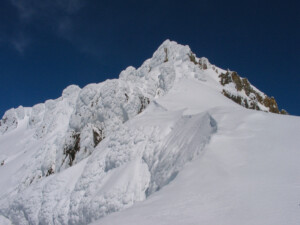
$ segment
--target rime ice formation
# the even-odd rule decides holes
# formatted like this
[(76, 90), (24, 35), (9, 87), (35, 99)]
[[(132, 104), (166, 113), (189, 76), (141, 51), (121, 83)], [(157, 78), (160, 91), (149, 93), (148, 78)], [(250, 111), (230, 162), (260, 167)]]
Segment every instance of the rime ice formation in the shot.
[[(0, 224), (88, 224), (94, 222), (101, 224), (147, 224), (163, 224), (164, 219), (173, 224), (202, 223), (219, 224), (202, 218), (233, 219), (227, 224), (242, 224), (243, 217), (225, 217), (230, 214), (224, 209), (226, 215), (207, 212), (206, 205), (215, 203), (218, 210), (219, 199), (227, 195), (219, 194), (223, 179), (233, 179), (229, 176), (231, 168), (237, 182), (252, 176), (245, 160), (251, 151), (244, 143), (248, 143), (254, 150), (263, 149), (256, 153), (268, 156), (269, 148), (283, 160), (288, 161), (281, 152), (282, 146), (288, 146), (291, 155), (295, 161), (299, 155), (294, 147), (300, 143), (293, 134), (289, 136), (290, 143), (276, 142), (274, 134), (266, 128), (274, 130), (281, 128), (285, 133), (281, 134), (283, 139), (287, 133), (299, 134), (299, 118), (285, 116), (245, 109), (241, 107), (271, 112), (279, 113), (276, 101), (268, 97), (234, 72), (224, 70), (213, 65), (205, 58), (197, 58), (189, 47), (167, 40), (155, 52), (152, 58), (145, 61), (139, 68), (129, 67), (120, 74), (119, 79), (109, 80), (101, 83), (88, 85), (82, 89), (75, 85), (68, 86), (59, 98), (28, 108), (22, 106), (7, 111), (0, 122)], [(186, 208), (181, 214), (191, 219), (184, 220), (172, 218), (179, 213), (167, 203), (171, 200), (176, 205)], [(216, 160), (207, 165), (215, 151), (219, 151), (223, 161)], [(232, 204), (228, 201), (228, 210), (234, 210), (244, 206), (238, 202)], [(298, 189), (291, 191), (288, 186), (278, 192), (290, 191), (289, 199), (299, 193)], [(284, 171), (282, 177), (297, 165), (296, 161), (289, 167), (283, 165)], [(281, 202), (285, 206), (285, 199), (278, 197), (274, 191), (274, 203)], [(274, 204), (267, 204), (271, 213), (280, 211)], [(132, 220), (134, 212), (149, 218), (143, 222), (142, 217)], [(183, 175), (194, 174), (198, 171), (201, 175), (184, 180)], [(209, 181), (204, 171), (210, 176), (215, 176), (216, 187)], [(299, 218), (292, 211), (281, 217)], [(259, 163), (258, 167), (267, 174), (272, 172)], [(118, 211), (123, 211), (114, 218), (108, 215)], [(246, 203), (247, 194), (238, 189)], [(258, 197), (264, 204), (263, 193), (259, 192)], [(233, 166), (240, 166), (240, 171), (236, 174)], [(254, 191), (260, 184), (252, 181)], [(176, 195), (183, 192), (194, 199), (189, 201), (189, 196)], [(207, 195), (207, 202), (198, 196)], [(300, 184), (291, 178), (294, 186)], [(283, 221), (276, 215), (274, 221)], [(156, 213), (150, 218), (148, 212)], [(170, 210), (170, 216), (163, 211)], [(197, 217), (200, 212), (204, 212), (201, 217)], [(277, 182), (276, 177), (270, 183)], [(295, 224), (292, 219), (288, 224)], [(190, 183), (189, 187), (183, 183)], [(259, 176), (264, 173), (257, 172)], [(261, 127), (256, 121), (260, 121)]]

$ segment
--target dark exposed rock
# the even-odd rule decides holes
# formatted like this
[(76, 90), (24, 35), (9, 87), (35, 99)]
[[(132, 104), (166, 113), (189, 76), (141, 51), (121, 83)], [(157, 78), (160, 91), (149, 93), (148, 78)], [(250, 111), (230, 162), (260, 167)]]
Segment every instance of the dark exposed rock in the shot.
[(220, 83), (224, 86), (227, 84), (231, 83), (232, 81), (232, 80), (231, 76), (229, 72), (225, 72), (227, 73), (222, 73), (219, 75), (220, 79)]
[(208, 60), (204, 58), (200, 58), (199, 63), (199, 67), (203, 70), (209, 69), (208, 68)]
[(50, 168), (49, 168), (46, 174), (46, 177), (52, 175), (50, 174), (54, 174), (54, 171), (52, 167)]
[(277, 113), (279, 113), (279, 110), (276, 102), (274, 98), (275, 97), (266, 97), (263, 101), (264, 105), (270, 109), (270, 112)]
[(242, 100), (241, 96), (238, 96), (232, 95), (228, 92), (224, 90), (223, 91), (222, 93), (228, 98), (241, 105), (242, 104)]
[(260, 109), (256, 102), (251, 102), (249, 108), (250, 109), (256, 110), (260, 110)]
[(268, 111), (274, 113), (286, 114), (286, 111), (279, 111), (278, 106), (275, 99), (273, 97), (269, 97), (265, 95), (260, 94), (260, 93), (253, 89), (249, 81), (245, 78), (241, 78), (236, 72), (232, 72), (228, 70), (226, 73), (222, 73), (219, 75), (220, 81), (220, 82), (224, 87), (228, 84), (233, 83), (235, 84), (235, 87), (238, 92), (244, 91), (247, 96), (247, 98), (238, 95), (238, 96), (232, 94), (224, 89), (223, 89), (222, 93), (227, 97), (246, 108), (258, 110), (261, 110), (258, 104), (259, 103), (263, 105), (269, 109)]
[(93, 137), (94, 147), (96, 147), (104, 138), (103, 132), (100, 128), (99, 130), (97, 129), (93, 129)]
[(142, 96), (139, 97), (141, 105), (140, 108), (138, 112), (138, 114), (142, 112), (143, 110), (144, 112), (144, 110), (150, 103), (150, 99), (146, 97)]
[(198, 63), (196, 60), (196, 59), (195, 55), (191, 52), (188, 56), (189, 56), (191, 62), (193, 62), (196, 66)]
[(245, 108), (249, 108), (249, 105), (247, 99), (244, 99), (244, 106)]
[[(193, 52), (190, 52), (188, 55), (191, 62), (192, 62), (196, 65), (200, 65), (198, 66), (203, 70), (209, 69), (208, 68), (208, 60), (205, 58), (200, 58), (198, 62), (195, 55)], [(213, 65), (212, 69), (215, 70), (215, 68)]]
[(72, 166), (74, 160), (77, 152), (80, 150), (80, 133), (75, 133), (72, 135), (73, 143), (71, 145), (66, 147), (64, 151), (64, 153), (69, 159), (69, 166)]
[(168, 62), (168, 49), (166, 48), (164, 48), (165, 56), (164, 62)]
[(241, 80), (237, 73), (236, 72), (232, 72), (231, 74), (232, 80), (235, 84), (237, 90), (240, 91), (243, 89), (243, 85)]
[(129, 99), (129, 96), (126, 94), (128, 93), (125, 93), (126, 101), (127, 103)]
[(242, 81), (242, 86), (247, 96), (251, 95), (249, 94), (253, 92), (253, 88), (252, 90), (250, 83), (247, 78), (243, 78)]
[(2, 120), (4, 124), (6, 123), (8, 118), (6, 117), (5, 116)]

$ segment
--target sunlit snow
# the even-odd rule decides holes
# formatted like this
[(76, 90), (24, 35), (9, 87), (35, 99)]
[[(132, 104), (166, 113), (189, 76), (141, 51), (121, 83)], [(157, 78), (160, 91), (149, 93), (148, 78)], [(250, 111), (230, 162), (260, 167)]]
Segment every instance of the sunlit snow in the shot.
[[(284, 224), (295, 225), (300, 223), (300, 121), (299, 117), (282, 115), (246, 109), (227, 98), (221, 93), (223, 88), (219, 81), (219, 73), (225, 71), (209, 63), (206, 58), (195, 58), (202, 63), (196, 65), (191, 57), (192, 53), (189, 47), (167, 40), (160, 46), (151, 59), (146, 60), (140, 68), (129, 67), (121, 73), (119, 79), (109, 80), (102, 83), (88, 85), (82, 89), (74, 85), (67, 87), (60, 98), (36, 105), (31, 108), (21, 107), (7, 111), (0, 125), (0, 224), (119, 224), (205, 224), (248, 225)], [(228, 91), (237, 92), (233, 87), (227, 86)]]

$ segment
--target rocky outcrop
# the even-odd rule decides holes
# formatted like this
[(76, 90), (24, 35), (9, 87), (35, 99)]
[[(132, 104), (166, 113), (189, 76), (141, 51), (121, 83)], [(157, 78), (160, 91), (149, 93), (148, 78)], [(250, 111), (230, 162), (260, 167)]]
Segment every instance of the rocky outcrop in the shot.
[[(236, 72), (228, 70), (226, 73), (221, 73), (219, 76), (221, 85), (224, 86), (222, 93), (228, 98), (241, 105), (246, 108), (265, 111), (281, 114), (286, 114), (288, 113), (284, 110), (279, 111), (277, 103), (274, 97), (269, 97), (255, 88), (251, 85), (247, 78), (243, 78), (239, 76)], [(234, 91), (231, 91), (233, 87)]]
[(207, 58), (204, 57), (197, 59), (194, 53), (190, 52), (188, 55), (191, 62), (192, 62), (196, 65), (197, 65), (201, 68), (199, 69), (205, 70), (209, 68), (210, 66), (210, 64)]

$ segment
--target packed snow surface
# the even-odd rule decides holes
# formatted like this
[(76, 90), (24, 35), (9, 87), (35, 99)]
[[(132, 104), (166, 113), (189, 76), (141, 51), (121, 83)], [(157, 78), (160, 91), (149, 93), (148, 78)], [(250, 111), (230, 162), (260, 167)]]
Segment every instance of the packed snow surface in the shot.
[(223, 88), (220, 82), (219, 74), (225, 71), (209, 63), (206, 58), (196, 58), (188, 47), (167, 40), (160, 46), (151, 59), (146, 60), (140, 68), (129, 67), (120, 74), (120, 78), (97, 84), (91, 84), (81, 89), (74, 85), (67, 87), (60, 98), (36, 105), (31, 108), (20, 107), (6, 112), (0, 124), (0, 224), (108, 224), (221, 224), (232, 225), (249, 224), (300, 225), (300, 118), (246, 109), (227, 98), (221, 93)]

